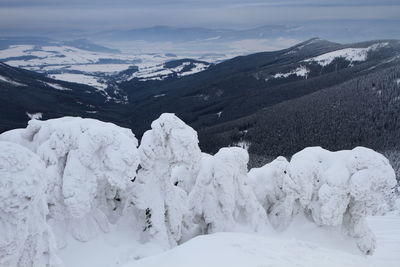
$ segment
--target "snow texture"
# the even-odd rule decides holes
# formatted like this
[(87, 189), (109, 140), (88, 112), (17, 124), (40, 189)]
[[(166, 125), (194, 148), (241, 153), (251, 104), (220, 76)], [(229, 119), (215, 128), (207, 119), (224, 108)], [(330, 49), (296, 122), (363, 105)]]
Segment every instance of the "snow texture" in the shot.
[(0, 82), (4, 82), (12, 85), (13, 86), (19, 87), (23, 86), (27, 86), (26, 85), (15, 81), (3, 76), (0, 76)]
[(338, 250), (325, 248), (313, 243), (292, 239), (287, 240), (278, 238), (274, 238), (251, 234), (237, 233), (218, 233), (209, 235), (199, 236), (178, 247), (164, 253), (129, 263), (122, 267), (153, 267), (157, 266), (174, 267), (219, 267), (223, 266), (236, 267), (258, 267), (262, 266), (285, 267), (290, 267), (294, 266), (303, 267), (318, 267), (322, 266), (331, 267), (360, 267), (371, 266), (366, 258), (356, 255)]
[(297, 68), (296, 69), (286, 73), (278, 73), (272, 76), (274, 78), (286, 78), (290, 76), (295, 75), (299, 77), (303, 77), (307, 78), (310, 71), (309, 69), (304, 66), (301, 66)]
[(46, 216), (48, 213), (45, 191), (45, 186), (46, 175), (44, 162), (36, 155), (27, 149), (17, 144), (8, 142), (0, 142), (0, 256), (0, 266), (9, 267), (15, 266), (22, 267), (45, 266), (59, 266), (60, 261), (55, 254), (55, 241), (51, 230), (46, 221)]
[[(249, 156), (246, 150), (238, 147), (222, 148), (213, 156), (201, 152), (196, 131), (172, 114), (165, 113), (152, 123), (151, 129), (143, 134), (140, 147), (131, 130), (95, 120), (69, 117), (44, 121), (30, 120), (26, 129), (18, 129), (0, 134), (0, 266), (58, 266), (59, 262), (56, 251), (75, 253), (82, 245), (76, 245), (84, 241), (105, 248), (100, 242), (123, 235), (124, 248), (131, 250), (135, 247), (154, 246), (151, 250), (158, 251), (176, 246), (199, 235), (230, 231), (291, 235), (293, 226), (298, 227), (299, 218), (303, 218), (316, 229), (326, 231), (331, 237), (353, 239), (361, 252), (372, 255), (376, 247), (375, 235), (367, 223), (367, 216), (385, 214), (392, 198), (392, 189), (396, 183), (394, 171), (385, 157), (375, 151), (361, 147), (350, 150), (331, 152), (318, 147), (307, 148), (294, 155), (289, 161), (282, 156), (262, 167), (247, 171)], [(126, 252), (126, 260), (117, 262), (127, 262), (141, 255)], [(309, 246), (282, 242), (282, 246), (300, 246), (299, 251)], [(326, 258), (330, 252), (319, 252), (310, 256)], [(306, 260), (303, 266), (313, 266), (313, 262)], [(278, 249), (265, 240), (272, 251)], [(128, 245), (127, 236), (132, 237), (132, 244)], [(118, 255), (114, 247), (112, 255)]]
[(151, 124), (152, 129), (144, 133), (139, 149), (141, 170), (140, 168), (137, 178), (134, 184), (133, 202), (135, 207), (145, 218), (143, 230), (147, 240), (156, 240), (165, 247), (175, 246), (181, 239), (184, 232), (189, 230), (184, 221), (187, 213), (187, 195), (194, 185), (199, 166), (201, 154), (198, 144), (198, 138), (196, 132), (173, 114), (164, 113)]
[(126, 188), (136, 176), (136, 170), (139, 162), (136, 139), (130, 130), (118, 127), (110, 123), (106, 123), (91, 119), (65, 117), (46, 121), (30, 120), (27, 128), (22, 130), (14, 130), (0, 135), (0, 140), (7, 140), (16, 142), (26, 146), (38, 155), (45, 162), (47, 178), (47, 187), (46, 191), (49, 208), (48, 222), (52, 226), (57, 238), (58, 247), (66, 246), (65, 233), (70, 231), (77, 240), (86, 241), (92, 239), (103, 231), (109, 231), (109, 222), (114, 214), (118, 213), (118, 193)]
[(336, 58), (342, 58), (351, 63), (356, 62), (361, 62), (366, 60), (370, 51), (374, 51), (384, 47), (388, 45), (388, 43), (377, 43), (366, 48), (347, 48), (323, 54), (316, 57), (305, 60), (303, 62), (315, 62), (324, 67), (332, 63)]
[(318, 147), (311, 147), (303, 150), (294, 155), (289, 163), (284, 158), (280, 158), (262, 168), (251, 170), (249, 174), (257, 196), (268, 213), (273, 226), (279, 230), (285, 230), (300, 207), (318, 226), (341, 226), (344, 232), (355, 239), (360, 250), (366, 254), (373, 254), (376, 244), (374, 235), (368, 227), (365, 220), (367, 215), (379, 215), (385, 213), (388, 209), (387, 203), (390, 198), (391, 190), (396, 184), (394, 171), (385, 157), (378, 153), (366, 148), (358, 147), (350, 151), (331, 152)]
[(247, 178), (247, 165), (249, 158), (247, 151), (238, 147), (233, 147), (229, 148), (222, 148), (214, 157), (203, 153), (201, 168), (194, 187), (189, 196), (189, 204), (195, 223), (199, 225), (201, 233), (205, 234), (223, 231), (235, 231), (239, 227), (245, 227), (253, 231), (258, 231), (262, 229), (266, 222), (266, 216), (265, 212), (260, 205), (250, 187), (246, 182)]

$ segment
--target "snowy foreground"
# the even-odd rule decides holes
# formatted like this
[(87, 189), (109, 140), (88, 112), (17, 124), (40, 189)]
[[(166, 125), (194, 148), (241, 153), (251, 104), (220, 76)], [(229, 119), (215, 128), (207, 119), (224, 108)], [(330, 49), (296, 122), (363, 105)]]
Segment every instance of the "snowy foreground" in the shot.
[(31, 120), (27, 128), (13, 130), (0, 135), (0, 266), (132, 267), (139, 266), (397, 266), (400, 261), (400, 229), (399, 202), (393, 190), (396, 185), (395, 173), (388, 160), (376, 151), (361, 147), (345, 151), (331, 152), (318, 147), (307, 148), (295, 154), (290, 160), (280, 157), (265, 166), (247, 171), (249, 156), (246, 150), (236, 147), (221, 148), (214, 156), (200, 152), (196, 132), (173, 114), (163, 114), (151, 126), (139, 142), (130, 130), (96, 120), (68, 117), (45, 121)]
[(351, 240), (328, 228), (321, 228), (303, 219), (299, 219), (284, 233), (271, 232), (262, 234), (246, 233), (219, 233), (199, 236), (173, 249), (162, 252), (161, 248), (154, 244), (143, 244), (133, 241), (135, 236), (122, 231), (109, 233), (86, 243), (72, 242), (68, 248), (60, 251), (60, 255), (67, 267), (85, 267), (89, 266), (104, 267), (156, 267), (160, 266), (171, 267), (219, 267), (223, 266), (240, 267), (258, 267), (262, 266), (285, 267), (295, 266), (306, 267), (334, 266), (343, 267), (397, 267), (400, 260), (400, 216), (378, 216), (367, 219), (377, 237), (378, 246), (373, 256), (366, 256), (359, 252)]

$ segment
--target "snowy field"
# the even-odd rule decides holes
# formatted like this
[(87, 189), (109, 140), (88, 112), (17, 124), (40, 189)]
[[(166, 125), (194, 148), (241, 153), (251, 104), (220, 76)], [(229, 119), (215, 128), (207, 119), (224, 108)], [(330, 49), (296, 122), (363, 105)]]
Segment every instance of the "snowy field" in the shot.
[(284, 233), (271, 232), (258, 234), (250, 233), (237, 233), (231, 232), (200, 236), (170, 250), (165, 251), (156, 244), (143, 244), (134, 241), (137, 237), (124, 231), (111, 232), (86, 243), (70, 240), (71, 244), (59, 253), (64, 262), (66, 267), (85, 267), (89, 266), (104, 267), (155, 267), (159, 266), (172, 267), (219, 267), (223, 266), (240, 267), (258, 267), (262, 266), (285, 267), (297, 266), (302, 267), (318, 267), (322, 266), (341, 267), (397, 267), (400, 260), (400, 216), (378, 216), (368, 218), (369, 223), (377, 238), (377, 249), (373, 256), (364, 256), (349, 239), (342, 236), (333, 234), (330, 229), (318, 227), (303, 219), (297, 221)]

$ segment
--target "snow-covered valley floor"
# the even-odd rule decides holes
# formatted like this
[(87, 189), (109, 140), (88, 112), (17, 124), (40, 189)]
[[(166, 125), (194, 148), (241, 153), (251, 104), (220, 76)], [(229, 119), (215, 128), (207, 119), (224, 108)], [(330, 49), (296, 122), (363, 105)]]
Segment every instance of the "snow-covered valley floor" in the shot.
[(219, 233), (197, 237), (181, 245), (170, 250), (164, 251), (158, 246), (150, 243), (141, 244), (136, 241), (138, 237), (132, 236), (132, 232), (116, 230), (85, 243), (70, 239), (67, 248), (60, 251), (60, 255), (66, 267), (86, 267), (90, 266), (103, 267), (154, 267), (158, 266), (175, 267), (219, 267), (223, 266), (238, 267), (282, 267), (291, 266), (308, 267), (333, 266), (342, 267), (346, 266), (357, 267), (398, 267), (400, 260), (400, 215), (369, 217), (368, 222), (377, 238), (377, 248), (373, 256), (366, 256), (359, 251), (351, 239), (337, 233), (338, 229), (319, 227), (303, 218), (298, 218), (285, 232), (279, 233), (272, 230), (263, 234), (245, 233)]

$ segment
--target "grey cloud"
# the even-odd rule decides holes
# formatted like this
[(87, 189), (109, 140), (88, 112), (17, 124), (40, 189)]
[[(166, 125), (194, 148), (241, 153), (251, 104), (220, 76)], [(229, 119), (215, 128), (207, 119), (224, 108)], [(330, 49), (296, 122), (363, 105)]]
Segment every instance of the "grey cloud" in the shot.
[(312, 20), (379, 19), (400, 19), (400, 4), (398, 0), (362, 0), (318, 0), (299, 0), (267, 1), (255, 0), (251, 1), (231, 0), (136, 0), (132, 1), (124, 0), (68, 0), (0, 0), (0, 29), (16, 30), (77, 29), (88, 30), (123, 29), (152, 26), (161, 24), (175, 26), (235, 27), (251, 27), (266, 24), (274, 24), (293, 23)]

